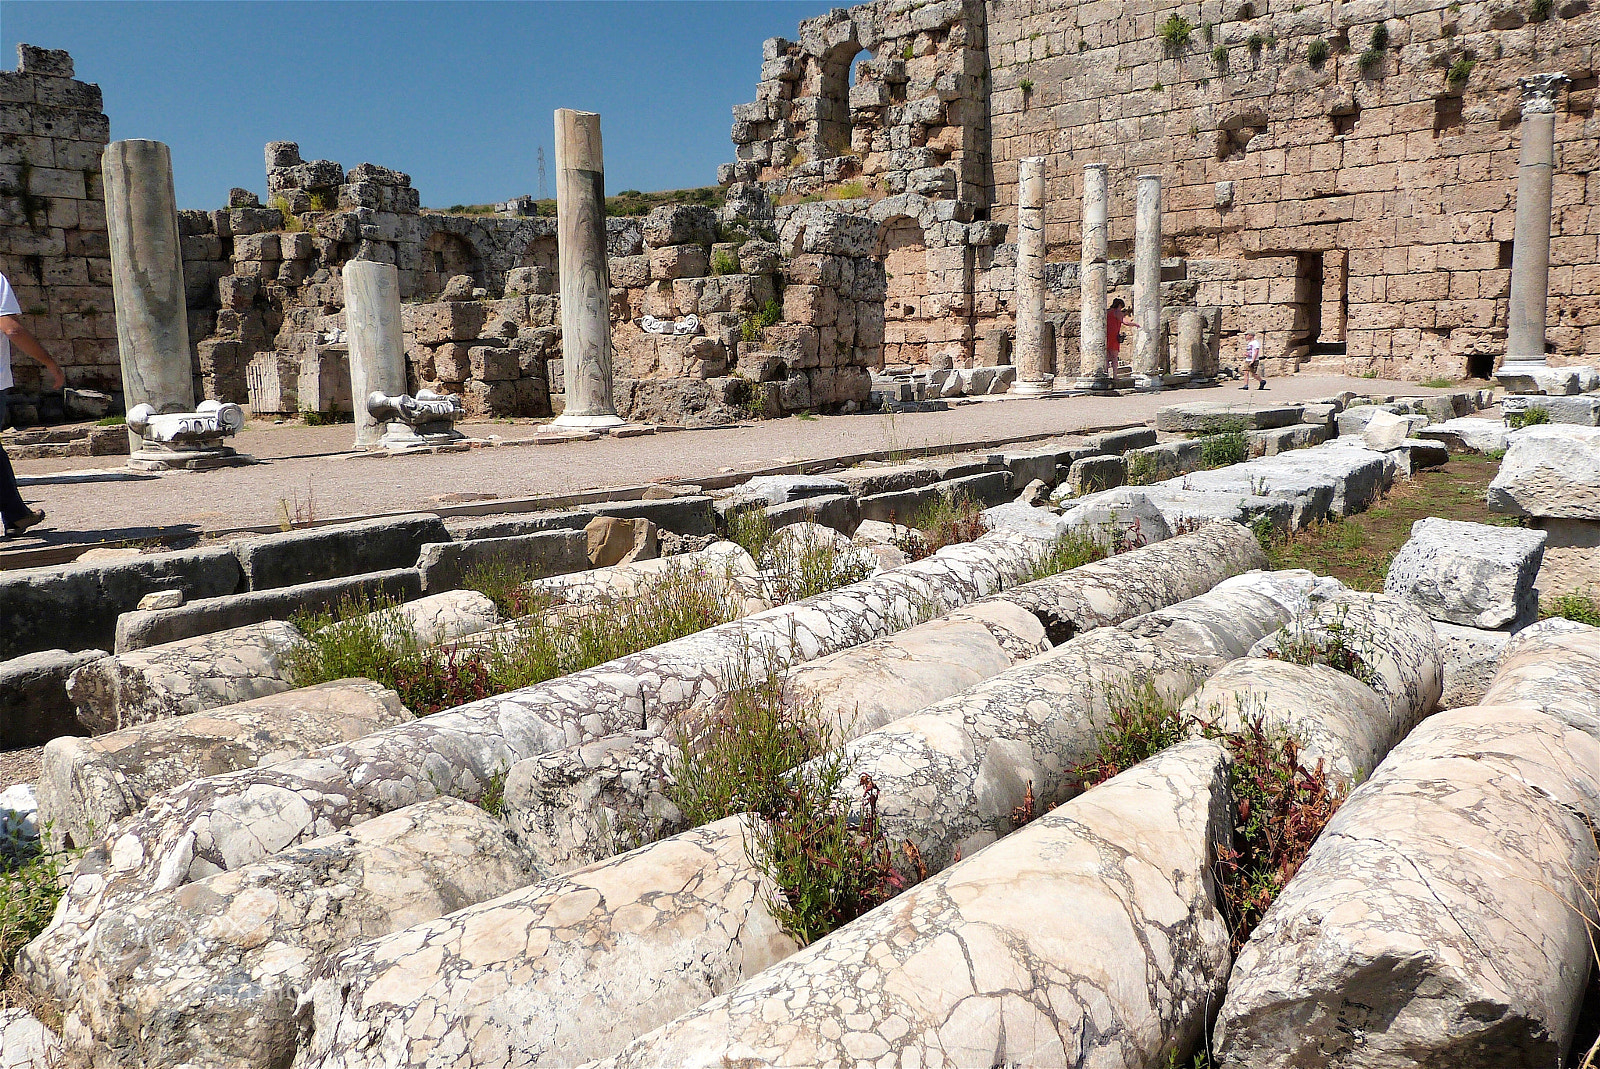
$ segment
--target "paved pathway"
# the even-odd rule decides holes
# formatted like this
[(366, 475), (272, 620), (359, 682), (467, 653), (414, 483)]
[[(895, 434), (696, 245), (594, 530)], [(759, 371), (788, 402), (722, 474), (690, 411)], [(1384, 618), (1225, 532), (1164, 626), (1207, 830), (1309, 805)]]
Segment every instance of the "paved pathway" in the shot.
[[(1153, 421), (1157, 407), (1181, 401), (1247, 399), (1235, 385), (1127, 396), (1029, 400), (992, 399), (936, 413), (789, 418), (722, 429), (668, 433), (627, 439), (473, 450), (467, 453), (381, 458), (348, 454), (352, 427), (253, 424), (236, 439), (240, 449), (267, 462), (255, 466), (200, 473), (174, 473), (136, 482), (34, 483), (23, 487), (24, 496), (49, 513), (48, 530), (4, 543), (6, 551), (40, 545), (146, 538), (178, 526), (200, 532), (277, 522), (285, 512), (297, 519), (428, 509), (477, 497), (509, 499), (696, 477), (874, 450), (904, 451), (1028, 435), (1054, 435)], [(1247, 402), (1260, 405), (1325, 396), (1344, 390), (1372, 393), (1432, 393), (1413, 384), (1335, 377), (1292, 376), (1273, 380), (1268, 392), (1250, 391)], [(39, 476), (91, 467), (121, 468), (121, 457), (16, 462), (19, 476)], [(531, 438), (534, 424), (500, 422), (466, 428), (474, 437)]]

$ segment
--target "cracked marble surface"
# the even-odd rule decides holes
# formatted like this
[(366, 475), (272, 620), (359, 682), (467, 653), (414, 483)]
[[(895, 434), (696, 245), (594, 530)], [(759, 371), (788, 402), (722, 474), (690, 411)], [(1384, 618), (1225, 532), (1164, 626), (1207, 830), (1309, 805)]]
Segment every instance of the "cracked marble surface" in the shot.
[(103, 915), (81, 961), (75, 1001), (67, 1012), (63, 1038), (72, 1060), (133, 1069), (157, 1069), (190, 1063), (212, 1067), (270, 1067), (283, 1065), (293, 1050), (295, 1004), (320, 960), (355, 943), (413, 925), (502, 894), (533, 879), (526, 860), (500, 824), (476, 806), (453, 798), (440, 798), (401, 810), (243, 867), (128, 903)]
[(598, 1065), (606, 1067), (818, 1066), (1155, 1066), (1199, 1040), (1229, 961), (1228, 934), (1216, 906), (1210, 864), (1216, 845), (1230, 840), (1230, 803), (1224, 754), (1209, 741), (1180, 744), (1074, 800), (865, 915), (732, 990), (642, 1037)]
[(1600, 738), (1532, 707), (1501, 705), (1440, 712), (1419, 725), (1342, 806), (1238, 956), (1215, 1036), (1220, 1062), (1249, 1069), (1297, 1069), (1302, 1066), (1530, 1069), (1557, 1065), (1571, 1039), (1592, 959), (1584, 921), (1595, 913), (1583, 900), (1578, 874), (1592, 872), (1597, 860), (1590, 823), (1600, 814)]
[(702, 1003), (796, 951), (795, 944), (776, 927), (764, 904), (772, 889), (746, 855), (747, 817), (733, 817), (353, 948), (328, 963), (312, 985), (299, 1069), (352, 1069), (568, 1066), (610, 1053), (648, 1029)]
[(1581, 730), (1600, 735), (1600, 629), (1559, 618), (1552, 618), (1528, 627), (1512, 637), (1502, 653), (1495, 676), (1482, 699), (1482, 704), (1531, 704)]

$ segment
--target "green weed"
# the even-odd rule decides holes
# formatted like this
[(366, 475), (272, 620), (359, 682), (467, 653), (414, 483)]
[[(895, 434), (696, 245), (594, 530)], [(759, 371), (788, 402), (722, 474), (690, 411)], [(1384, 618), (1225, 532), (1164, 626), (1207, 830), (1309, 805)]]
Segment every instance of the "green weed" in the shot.
[(1541, 406), (1532, 406), (1520, 412), (1509, 413), (1504, 417), (1508, 428), (1515, 430), (1530, 426), (1546, 424), (1550, 422), (1549, 410)]
[(1541, 617), (1546, 618), (1557, 617), (1592, 626), (1600, 626), (1600, 602), (1588, 595), (1575, 592), (1570, 592), (1555, 597), (1548, 608), (1541, 607)]
[(1189, 45), (1194, 25), (1181, 14), (1174, 12), (1159, 26), (1158, 35), (1168, 56), (1177, 56)]

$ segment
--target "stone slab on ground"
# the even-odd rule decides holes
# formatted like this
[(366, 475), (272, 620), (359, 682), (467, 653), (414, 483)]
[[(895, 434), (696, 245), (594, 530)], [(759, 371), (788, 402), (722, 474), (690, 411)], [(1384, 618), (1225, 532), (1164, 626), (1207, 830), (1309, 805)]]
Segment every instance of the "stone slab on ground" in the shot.
[(1448, 710), (1480, 704), (1495, 676), (1500, 658), (1511, 636), (1507, 630), (1488, 630), (1437, 621), (1434, 625), (1438, 645), (1443, 661), (1442, 690), (1438, 708)]
[(226, 773), (241, 768), (270, 766), (297, 757), (322, 746), (354, 740), (377, 729), (413, 719), (396, 693), (365, 679), (352, 679), (297, 689), (199, 713), (152, 722), (90, 738), (57, 738), (45, 747), (38, 787), (40, 813), (61, 846), (86, 846), (115, 821), (144, 807), (152, 796), (202, 777)]
[(1261, 430), (1291, 426), (1302, 421), (1303, 405), (1278, 405), (1254, 407), (1248, 404), (1220, 401), (1195, 401), (1160, 407), (1157, 412), (1156, 429), (1160, 431), (1214, 433), (1231, 430)]
[(1544, 411), (1547, 415), (1549, 423), (1570, 424), (1589, 427), (1600, 426), (1600, 398), (1590, 395), (1568, 396), (1508, 395), (1501, 400), (1502, 411), (1507, 418), (1536, 409)]
[(716, 503), (719, 512), (756, 502), (767, 505), (778, 505), (802, 499), (850, 493), (851, 487), (838, 479), (816, 475), (777, 475), (755, 477), (735, 488), (732, 495)]
[(499, 565), (527, 572), (530, 579), (583, 571), (590, 567), (587, 538), (583, 530), (562, 529), (529, 534), (455, 541), (432, 542), (422, 545), (414, 561), (420, 575), (423, 592), (430, 594), (457, 589), (474, 569)]
[(1156, 428), (1137, 426), (1114, 431), (1106, 431), (1088, 436), (1085, 441), (1087, 446), (1104, 454), (1119, 455), (1131, 449), (1145, 447), (1156, 444)]
[[(1080, 1065), (1085, 1048), (1099, 1048), (1106, 1065), (1159, 1065), (1200, 1041), (1229, 960), (1228, 932), (1213, 896), (1209, 865), (1218, 847), (1230, 844), (1230, 800), (1223, 754), (1213, 742), (1190, 742), (1174, 748), (1074, 800), (720, 996), (627, 1046), (601, 1066), (716, 1066), (736, 1060), (769, 1065), (858, 1064), (887, 1058), (959, 1065)], [(1048, 1011), (1025, 993), (1049, 991)]]
[(383, 599), (405, 602), (422, 596), (421, 575), (413, 567), (318, 582), (188, 601), (170, 608), (140, 609), (123, 613), (117, 619), (115, 653), (123, 653), (274, 619), (287, 619), (298, 613), (332, 613), (344, 604)]
[(1591, 822), (1600, 810), (1600, 738), (1525, 706), (1484, 706), (1439, 713), (1423, 722), (1344, 803), (1238, 956), (1214, 1037), (1220, 1062), (1229, 1065), (1558, 1065), (1571, 1039), (1593, 959), (1586, 924), (1597, 921), (1581, 882), (1598, 862)]
[(797, 524), (813, 523), (828, 527), (848, 537), (852, 535), (861, 522), (862, 510), (861, 503), (852, 495), (847, 493), (801, 498), (787, 503), (765, 506), (763, 511), (772, 527), (779, 528)]
[(1443, 442), (1452, 449), (1463, 449), (1481, 453), (1503, 452), (1507, 447), (1507, 428), (1503, 420), (1469, 416), (1456, 418), (1427, 426), (1417, 432), (1418, 438)]
[(442, 521), (436, 515), (419, 513), (240, 539), (229, 544), (244, 574), (249, 591), (289, 586), (390, 569), (415, 567), (422, 545), (452, 540)]
[(67, 693), (76, 706), (79, 722), (92, 733), (105, 733), (164, 718), (204, 711), (292, 689), (294, 685), (286, 658), (290, 649), (303, 641), (300, 631), (285, 621), (270, 621), (97, 659), (75, 670), (67, 681)]
[(1078, 497), (1119, 486), (1127, 481), (1127, 462), (1119, 454), (1087, 457), (1074, 461), (1069, 469), (1064, 485), (1068, 495)]
[(1428, 417), (1416, 414), (1403, 414), (1380, 410), (1372, 413), (1360, 437), (1362, 444), (1369, 449), (1385, 452), (1401, 448), (1407, 439), (1413, 437), (1415, 432), (1428, 425)]
[(1244, 496), (1277, 498), (1290, 504), (1292, 529), (1300, 530), (1328, 518), (1335, 498), (1336, 481), (1333, 476), (1314, 469), (1309, 465), (1302, 465), (1297, 469), (1266, 467), (1263, 460), (1192, 473), (1152, 485), (1155, 490), (1218, 492)]
[(1309, 448), (1327, 441), (1333, 436), (1330, 426), (1301, 423), (1294, 426), (1264, 430), (1250, 431), (1246, 434), (1250, 456), (1272, 456), (1282, 452)]
[(1508, 434), (1508, 450), (1487, 492), (1488, 510), (1505, 514), (1600, 521), (1600, 429), (1561, 424), (1529, 426)]
[(504, 826), (472, 803), (446, 797), (420, 803), (188, 886), (155, 892), (106, 917), (83, 967), (77, 997), (67, 1005), (65, 1036), (72, 1056), (101, 1065), (161, 1069), (186, 1065), (287, 1066), (297, 1049), (296, 1003), (322, 960), (348, 947), (513, 891), (533, 876)]
[(1555, 396), (1580, 394), (1584, 388), (1585, 372), (1593, 375), (1593, 368), (1573, 367), (1541, 367), (1519, 374), (1498, 373), (1496, 378), (1508, 391), (1533, 395), (1541, 394)]
[(88, 650), (69, 653), (63, 650), (47, 650), (0, 661), (0, 749), (19, 749), (41, 745), (59, 736), (82, 734), (85, 729), (78, 721), (75, 708), (66, 691), (67, 678), (78, 668), (110, 655), (100, 650)]
[(1398, 449), (1391, 451), (1391, 455), (1396, 458), (1396, 472), (1407, 477), (1425, 469), (1442, 466), (1449, 461), (1449, 449), (1446, 443), (1431, 439), (1407, 438)]
[(451, 536), (459, 540), (506, 537), (533, 534), (554, 530), (582, 530), (598, 516), (648, 519), (662, 529), (682, 535), (702, 536), (716, 533), (716, 518), (711, 497), (696, 493), (659, 498), (597, 502), (562, 510), (446, 518), (444, 523)]
[(1379, 404), (1359, 404), (1348, 406), (1336, 416), (1338, 436), (1344, 438), (1360, 438), (1365, 432), (1372, 420), (1381, 413), (1405, 414), (1410, 407), (1402, 402), (1387, 402)]
[(231, 594), (239, 590), (242, 574), (237, 558), (224, 547), (146, 554), (121, 560), (0, 572), (0, 660), (52, 648), (69, 649), (114, 648), (118, 615), (133, 610), (142, 597), (158, 590), (179, 589), (190, 600)]
[(1509, 627), (1537, 616), (1538, 596), (1534, 583), (1544, 556), (1544, 532), (1429, 517), (1414, 522), (1409, 538), (1390, 563), (1384, 586), (1385, 593), (1412, 601), (1435, 620), (1483, 629)]

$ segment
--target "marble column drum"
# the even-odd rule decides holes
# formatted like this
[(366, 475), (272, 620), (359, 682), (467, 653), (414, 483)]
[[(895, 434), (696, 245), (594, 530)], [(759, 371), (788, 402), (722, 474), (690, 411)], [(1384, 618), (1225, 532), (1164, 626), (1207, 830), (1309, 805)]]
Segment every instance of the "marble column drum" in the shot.
[(599, 114), (559, 108), (554, 114), (557, 175), (558, 257), (560, 284), (564, 377), (566, 396), (564, 412), (552, 424), (557, 428), (601, 430), (622, 424), (613, 399), (613, 355), (609, 313), (610, 297), (605, 226), (603, 157)]
[(1106, 325), (1107, 239), (1108, 196), (1107, 191), (1107, 164), (1092, 164), (1085, 167), (1082, 230), (1082, 255), (1080, 273), (1080, 376), (1075, 386), (1079, 389), (1109, 389), (1113, 383), (1107, 367)]
[(1133, 314), (1136, 326), (1133, 366), (1136, 387), (1149, 389), (1161, 387), (1160, 349), (1161, 326), (1160, 270), (1161, 266), (1161, 177), (1157, 175), (1139, 175), (1137, 181), (1136, 194), (1135, 244), (1133, 295)]
[(1021, 395), (1036, 395), (1047, 391), (1054, 385), (1049, 362), (1048, 326), (1044, 314), (1044, 260), (1045, 256), (1044, 203), (1045, 196), (1044, 161), (1043, 157), (1027, 157), (1019, 160), (1019, 190), (1017, 232), (1017, 262), (1015, 272), (1016, 304), (1016, 336), (1014, 351), (1017, 377), (1009, 392)]
[[(109, 143), (103, 154), (103, 178), (122, 379), (126, 409), (149, 403), (158, 414), (194, 411), (196, 403), (190, 354), (184, 278), (170, 150), (166, 144), (145, 139)], [(131, 451), (136, 452), (142, 448), (142, 437), (129, 431)]]
[(352, 390), (356, 422), (355, 444), (359, 448), (372, 448), (381, 443), (385, 428), (369, 411), (366, 400), (373, 391), (391, 396), (406, 393), (406, 370), (397, 267), (391, 264), (357, 260), (347, 263), (343, 270)]

